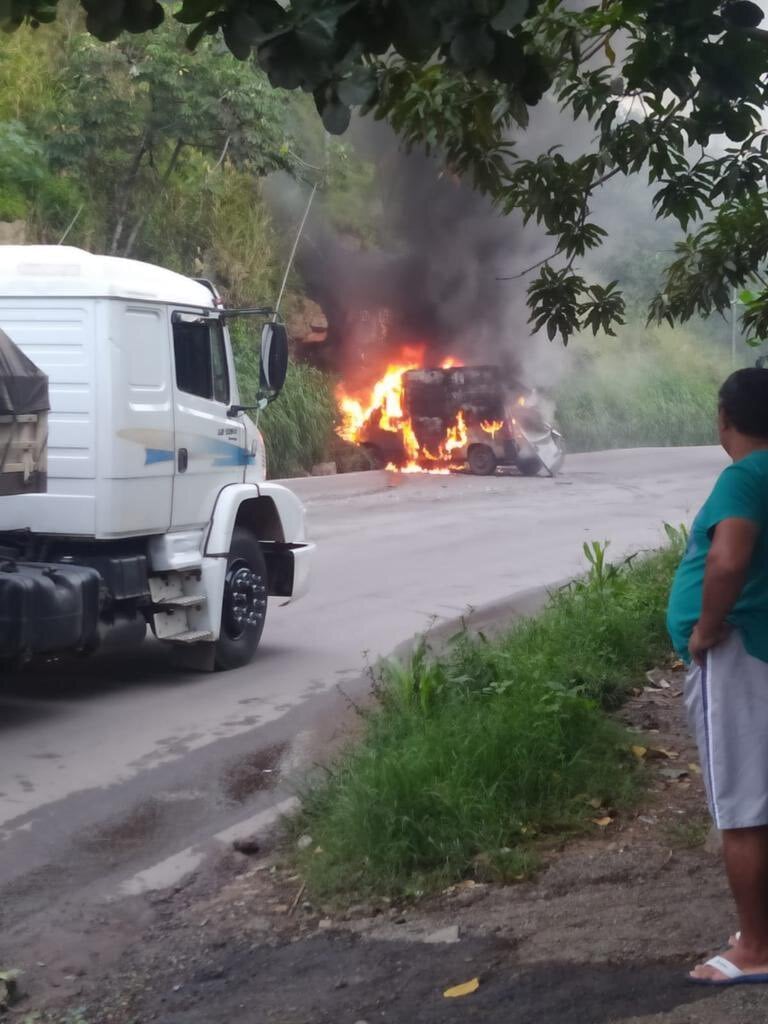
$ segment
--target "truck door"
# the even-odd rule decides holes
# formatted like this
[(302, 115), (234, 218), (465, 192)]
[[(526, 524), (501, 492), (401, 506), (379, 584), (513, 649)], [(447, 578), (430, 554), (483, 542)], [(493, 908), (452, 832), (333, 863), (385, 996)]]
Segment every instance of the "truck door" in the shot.
[(231, 352), (220, 318), (180, 311), (172, 313), (173, 351), (175, 374), (174, 413), (175, 441), (175, 469), (172, 520), (172, 529), (194, 528), (208, 523), (219, 491), (228, 484), (242, 482), (249, 457), (245, 447), (245, 425), (239, 420), (227, 416), (235, 386)]

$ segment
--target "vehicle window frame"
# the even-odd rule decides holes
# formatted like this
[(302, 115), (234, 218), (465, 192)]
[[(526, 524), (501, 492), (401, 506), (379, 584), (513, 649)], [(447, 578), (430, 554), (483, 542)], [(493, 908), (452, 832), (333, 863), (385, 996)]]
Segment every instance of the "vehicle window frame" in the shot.
[[(217, 405), (228, 406), (231, 398), (231, 384), (230, 361), (224, 328), (219, 318), (202, 316), (195, 318), (193, 313), (177, 309), (171, 318), (174, 376), (175, 387), (179, 392)], [(181, 330), (205, 330), (207, 335), (208, 393), (201, 393), (201, 389), (191, 390), (188, 385), (189, 381), (182, 383), (180, 376), (180, 361), (177, 351), (177, 345), (180, 341), (179, 334)]]

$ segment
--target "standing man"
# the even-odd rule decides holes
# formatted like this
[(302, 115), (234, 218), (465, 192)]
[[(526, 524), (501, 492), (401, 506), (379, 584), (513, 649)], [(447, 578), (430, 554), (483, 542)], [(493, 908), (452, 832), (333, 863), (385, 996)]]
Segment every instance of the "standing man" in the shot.
[(723, 471), (694, 522), (687, 551), (677, 571), (669, 599), (668, 626), (676, 649), (690, 666), (684, 691), (689, 723), (697, 741), (710, 812), (717, 828), (722, 831), (725, 867), (741, 925), (728, 950), (693, 969), (690, 976), (695, 981), (715, 985), (768, 982), (768, 369), (746, 368), (731, 374), (719, 393), (719, 440), (733, 463)]

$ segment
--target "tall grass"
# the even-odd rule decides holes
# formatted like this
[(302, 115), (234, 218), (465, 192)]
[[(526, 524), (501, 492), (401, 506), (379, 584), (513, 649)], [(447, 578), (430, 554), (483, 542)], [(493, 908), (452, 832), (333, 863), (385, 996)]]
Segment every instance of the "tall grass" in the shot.
[[(268, 473), (271, 478), (298, 476), (308, 473), (315, 464), (328, 459), (335, 439), (334, 428), (337, 412), (332, 380), (328, 375), (306, 364), (290, 362), (285, 386), (278, 398), (260, 415), (259, 426), (265, 440)], [(232, 335), (242, 402), (246, 404), (254, 402), (259, 386), (258, 356), (259, 336), (252, 323), (232, 321)]]
[(591, 818), (630, 803), (637, 788), (637, 769), (629, 750), (630, 740), (604, 710), (615, 705), (647, 667), (669, 650), (663, 622), (666, 595), (682, 539), (676, 534), (669, 550), (618, 566), (609, 566), (600, 546), (587, 549), (592, 564), (587, 578), (554, 595), (540, 617), (521, 623), (495, 641), (460, 634), (447, 655), (432, 659), (423, 644), (406, 665), (388, 664), (382, 672), (377, 710), (367, 715), (363, 740), (342, 753), (323, 780), (309, 787), (297, 826), (312, 836), (312, 847), (300, 857), (309, 887), (317, 894), (401, 893), (443, 885), (467, 876), (509, 879), (525, 875), (533, 868), (541, 838), (592, 829)]
[(327, 375), (309, 365), (294, 363), (290, 366), (285, 387), (278, 400), (271, 404), (262, 417), (260, 425), (266, 443), (268, 472), (271, 478), (296, 476), (310, 471), (314, 464), (327, 460), (333, 443), (336, 408), (332, 386)]
[(726, 351), (685, 330), (664, 328), (642, 331), (638, 328), (627, 328), (617, 341), (602, 339), (598, 345), (583, 341), (571, 369), (559, 390), (557, 398), (557, 415), (570, 451), (583, 451), (623, 447), (712, 444), (716, 442), (716, 412), (718, 387), (729, 373), (730, 367)]

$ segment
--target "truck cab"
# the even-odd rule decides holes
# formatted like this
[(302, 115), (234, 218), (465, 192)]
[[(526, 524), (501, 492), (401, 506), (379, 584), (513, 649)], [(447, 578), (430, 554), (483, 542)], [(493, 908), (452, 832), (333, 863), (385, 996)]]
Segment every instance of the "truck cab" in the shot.
[[(21, 661), (52, 652), (28, 621), (28, 641), (7, 604), (25, 566), (54, 566), (53, 575), (66, 576), (69, 566), (90, 570), (98, 576), (98, 622), (83, 622), (78, 637), (74, 627), (63, 649), (94, 648), (121, 635), (127, 643), (143, 638), (147, 623), (160, 640), (185, 649), (205, 667), (231, 668), (246, 663), (254, 655), (263, 628), (269, 594), (294, 599), (305, 590), (313, 545), (306, 543), (303, 506), (289, 490), (267, 480), (264, 440), (241, 404), (228, 326), (231, 317), (210, 285), (153, 265), (54, 246), (1, 246), (0, 251), (0, 328), (49, 379), (47, 489), (0, 496), (0, 551), (15, 570), (0, 571), (0, 659)], [(273, 366), (286, 363), (285, 333), (277, 324), (266, 324), (265, 355)], [(270, 380), (270, 366), (262, 364), (263, 404), (275, 397), (283, 380)]]

